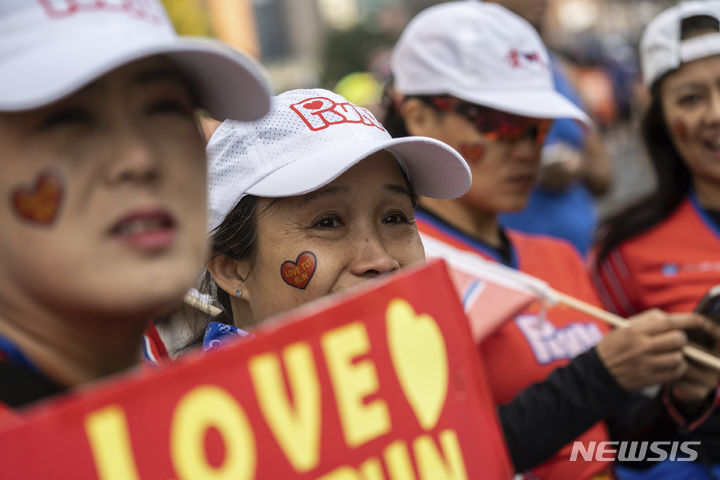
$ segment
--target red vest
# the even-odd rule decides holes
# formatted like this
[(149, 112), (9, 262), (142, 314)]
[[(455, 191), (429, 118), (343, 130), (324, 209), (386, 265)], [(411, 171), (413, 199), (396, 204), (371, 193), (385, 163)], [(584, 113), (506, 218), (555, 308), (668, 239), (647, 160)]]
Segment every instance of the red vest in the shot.
[(664, 221), (649, 231), (628, 240), (610, 252), (598, 269), (592, 268), (593, 279), (601, 299), (607, 308), (623, 316), (628, 316), (655, 307), (670, 312), (688, 312), (693, 310), (696, 304), (711, 287), (720, 283), (720, 231), (699, 205), (693, 195), (687, 199)]
[[(532, 384), (543, 380), (556, 368), (567, 364), (571, 358), (593, 346), (607, 332), (608, 327), (583, 314), (565, 307), (550, 307), (546, 312), (546, 320), (537, 314), (541, 308), (535, 304), (526, 312), (508, 321), (479, 345), (496, 404), (501, 404), (509, 401), (522, 390)], [(544, 280), (555, 289), (594, 304), (599, 304), (598, 300), (579, 255), (567, 242), (547, 237), (529, 235), (508, 230), (512, 251), (511, 267)], [(572, 442), (548, 461), (532, 470), (528, 478), (559, 480), (576, 480), (589, 479), (609, 469), (607, 462), (569, 462)], [(495, 252), (476, 240), (421, 212), (416, 212), (418, 229), (422, 235), (429, 236), (466, 251), (474, 252), (486, 260), (501, 261)], [(584, 441), (608, 441), (608, 434), (604, 423), (599, 422), (575, 440)]]

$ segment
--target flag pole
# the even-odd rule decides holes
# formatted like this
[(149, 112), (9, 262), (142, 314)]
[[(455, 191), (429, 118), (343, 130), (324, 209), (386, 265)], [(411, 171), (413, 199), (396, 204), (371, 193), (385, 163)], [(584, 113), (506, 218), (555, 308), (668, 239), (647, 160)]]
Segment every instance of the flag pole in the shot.
[[(618, 328), (624, 328), (630, 325), (629, 321), (593, 305), (563, 293), (556, 290), (552, 293), (557, 302), (579, 311), (611, 325)], [(685, 356), (702, 364), (720, 371), (720, 358), (717, 357), (699, 348), (691, 345), (685, 345), (682, 350)]]
[[(560, 303), (618, 328), (624, 328), (629, 325), (629, 321), (591, 304), (556, 290), (542, 280), (525, 273), (495, 262), (488, 261), (471, 252), (464, 251), (435, 239), (428, 235), (422, 235), (422, 239), (428, 257), (436, 256), (444, 258), (450, 266), (488, 282), (499, 282), (510, 288), (527, 293), (531, 292), (542, 301), (551, 305)], [(720, 358), (692, 345), (686, 345), (682, 350), (685, 356), (702, 364), (720, 371)]]

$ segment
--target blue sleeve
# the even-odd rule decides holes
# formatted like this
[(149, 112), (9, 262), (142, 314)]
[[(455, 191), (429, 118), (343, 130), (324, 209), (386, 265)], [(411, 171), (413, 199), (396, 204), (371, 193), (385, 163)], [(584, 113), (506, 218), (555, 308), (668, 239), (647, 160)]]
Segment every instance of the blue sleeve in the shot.
[[(585, 144), (586, 133), (576, 121), (568, 119), (558, 119), (553, 124), (553, 126), (549, 132), (545, 142), (546, 145), (563, 142), (571, 145), (579, 149), (583, 149)], [(556, 90), (578, 106), (582, 108), (581, 102), (578, 93), (568, 79), (557, 57), (551, 54), (550, 58), (554, 84)]]

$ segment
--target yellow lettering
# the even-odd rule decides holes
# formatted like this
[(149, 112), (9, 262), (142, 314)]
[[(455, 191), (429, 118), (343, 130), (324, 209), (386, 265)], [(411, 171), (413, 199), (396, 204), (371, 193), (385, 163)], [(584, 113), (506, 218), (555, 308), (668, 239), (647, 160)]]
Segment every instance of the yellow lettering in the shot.
[(428, 435), (424, 435), (416, 439), (413, 443), (413, 450), (421, 480), (467, 480), (467, 475), (463, 457), (455, 431), (449, 430), (444, 430), (439, 435), (439, 442), (442, 448), (443, 454), (441, 456), (436, 447), (434, 440)]
[(390, 431), (390, 419), (386, 403), (380, 399), (364, 404), (364, 398), (378, 391), (378, 379), (374, 364), (368, 359), (353, 364), (354, 358), (368, 353), (370, 347), (366, 327), (361, 323), (357, 322), (332, 330), (324, 334), (321, 341), (338, 405), (339, 414), (346, 442), (352, 448), (359, 446)]
[(85, 418), (85, 428), (91, 448), (100, 480), (138, 480), (139, 477), (133, 455), (124, 411), (116, 404), (91, 413)]
[(383, 453), (387, 469), (391, 480), (416, 480), (406, 444), (401, 439), (392, 443), (386, 447)]
[(315, 480), (384, 480), (382, 468), (378, 459), (374, 458), (370, 458), (360, 465), (359, 472), (348, 466), (343, 466), (336, 469), (331, 472)]
[(296, 343), (285, 348), (283, 352), (283, 362), (287, 371), (290, 388), (292, 392), (293, 405), (288, 397), (279, 358), (273, 353), (267, 353), (254, 357), (250, 360), (249, 367), (254, 386), (262, 413), (283, 451), (297, 472), (308, 472), (317, 466), (319, 459), (321, 419), (321, 396), (319, 382), (312, 352), (309, 346), (303, 343)]
[[(173, 463), (180, 479), (227, 480), (242, 480), (254, 478), (256, 463), (256, 452), (253, 431), (242, 408), (231, 395), (218, 386), (205, 385), (193, 389), (182, 398), (174, 411), (171, 429), (171, 454)], [(208, 463), (205, 453), (205, 437), (209, 428), (215, 428), (223, 438), (225, 449), (225, 457), (222, 465), (215, 467)]]
[(370, 458), (361, 464), (360, 469), (361, 475), (363, 480), (384, 480), (384, 476), (381, 465), (378, 459), (374, 458)]

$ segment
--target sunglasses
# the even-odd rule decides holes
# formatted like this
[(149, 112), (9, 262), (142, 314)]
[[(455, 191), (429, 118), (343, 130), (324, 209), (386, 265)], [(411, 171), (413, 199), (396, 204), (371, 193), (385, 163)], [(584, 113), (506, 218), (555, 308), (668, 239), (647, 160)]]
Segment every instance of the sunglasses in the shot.
[(521, 116), (504, 112), (487, 107), (465, 102), (453, 97), (419, 97), (426, 103), (440, 111), (447, 112), (455, 112), (470, 121), (483, 136), (489, 140), (494, 141), (513, 142), (530, 137), (537, 145), (542, 145), (549, 130), (553, 124), (553, 119), (541, 119)]

